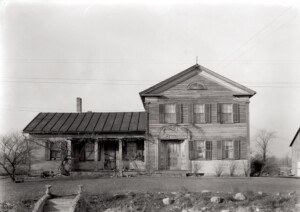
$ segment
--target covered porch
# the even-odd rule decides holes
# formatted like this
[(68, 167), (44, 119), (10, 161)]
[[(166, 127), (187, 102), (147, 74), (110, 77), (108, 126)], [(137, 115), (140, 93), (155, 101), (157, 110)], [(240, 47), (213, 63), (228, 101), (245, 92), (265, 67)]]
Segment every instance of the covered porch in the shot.
[(86, 139), (72, 139), (70, 143), (71, 147), (71, 170), (76, 171), (90, 171), (113, 170), (136, 170), (143, 171), (145, 170), (144, 137), (140, 136), (140, 137), (108, 138)]

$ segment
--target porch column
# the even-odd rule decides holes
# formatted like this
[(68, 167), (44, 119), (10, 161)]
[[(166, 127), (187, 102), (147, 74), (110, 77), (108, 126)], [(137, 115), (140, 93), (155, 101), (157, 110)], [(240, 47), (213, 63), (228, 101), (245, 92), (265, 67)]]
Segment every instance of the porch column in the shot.
[(120, 140), (117, 142), (119, 142), (119, 146), (118, 157), (117, 156), (118, 160), (118, 167), (117, 167), (120, 173), (121, 172), (122, 172), (123, 167), (122, 154), (123, 156), (122, 149), (123, 149), (122, 146), (122, 139), (118, 139)]
[(72, 146), (72, 141), (70, 140), (66, 140), (67, 144), (67, 158), (69, 159), (68, 162), (70, 166), (70, 168), (72, 171), (74, 167), (74, 163), (72, 157), (73, 156), (72, 152), (72, 148), (71, 144)]
[(95, 165), (94, 170), (97, 171), (98, 171), (98, 160), (99, 156), (98, 153), (99, 152), (98, 149), (99, 144), (98, 146), (98, 140), (95, 140), (94, 143), (94, 161)]
[(68, 158), (71, 158), (72, 157), (72, 153), (71, 140), (66, 140), (67, 144), (67, 154)]

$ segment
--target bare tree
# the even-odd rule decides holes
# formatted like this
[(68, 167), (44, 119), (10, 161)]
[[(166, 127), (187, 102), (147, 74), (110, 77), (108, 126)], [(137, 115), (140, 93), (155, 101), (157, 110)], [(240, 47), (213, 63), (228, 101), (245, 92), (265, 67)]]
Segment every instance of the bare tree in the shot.
[(262, 166), (260, 173), (260, 175), (272, 164), (268, 163), (268, 152), (270, 141), (275, 138), (275, 132), (265, 130), (265, 129), (261, 130), (260, 130), (257, 135), (256, 138), (257, 145), (261, 156)]
[(31, 146), (27, 144), (26, 138), (21, 134), (17, 132), (14, 132), (0, 137), (0, 165), (13, 181), (16, 181), (16, 175), (21, 169), (29, 160), (30, 153), (32, 150)]
[(265, 164), (267, 160), (267, 155), (269, 146), (269, 142), (273, 139), (275, 138), (275, 132), (264, 130), (260, 130), (258, 134), (257, 135), (256, 139), (257, 145), (259, 149), (259, 151), (262, 157), (262, 160)]

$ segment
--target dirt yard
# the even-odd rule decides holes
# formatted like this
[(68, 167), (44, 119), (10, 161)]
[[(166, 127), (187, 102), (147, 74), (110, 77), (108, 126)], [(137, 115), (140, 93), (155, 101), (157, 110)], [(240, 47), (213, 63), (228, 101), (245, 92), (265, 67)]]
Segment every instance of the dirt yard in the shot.
[[(46, 184), (52, 185), (52, 193), (59, 195), (68, 195), (75, 194), (77, 190), (77, 185), (83, 185), (86, 196), (85, 201), (89, 211), (177, 211), (199, 211), (200, 209), (206, 211), (220, 211), (223, 209), (230, 211), (235, 211), (240, 210), (245, 211), (295, 211), (295, 204), (299, 203), (300, 180), (287, 178), (197, 178), (175, 177), (133, 177), (131, 178), (111, 178), (89, 179), (57, 179), (39, 180), (17, 184), (11, 182), (7, 179), (0, 180), (0, 186), (1, 190), (0, 201), (9, 204), (3, 206), (2, 211), (7, 211), (6, 208), (14, 208), (18, 211), (31, 211), (34, 202), (44, 194)], [(239, 192), (243, 193), (247, 199), (242, 201), (237, 201), (233, 199), (234, 194)], [(221, 203), (212, 203), (210, 198), (214, 196), (221, 197)], [(169, 198), (169, 205), (162, 203), (165, 198)], [(202, 193), (203, 189), (211, 191), (207, 193)], [(263, 195), (258, 194), (259, 190), (263, 192)]]

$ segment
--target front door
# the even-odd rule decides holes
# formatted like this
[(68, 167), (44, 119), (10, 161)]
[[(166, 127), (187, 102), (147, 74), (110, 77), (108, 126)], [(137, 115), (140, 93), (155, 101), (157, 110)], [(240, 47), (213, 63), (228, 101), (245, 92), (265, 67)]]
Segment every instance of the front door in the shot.
[(167, 165), (169, 170), (180, 170), (180, 143), (178, 142), (168, 142), (167, 145)]

